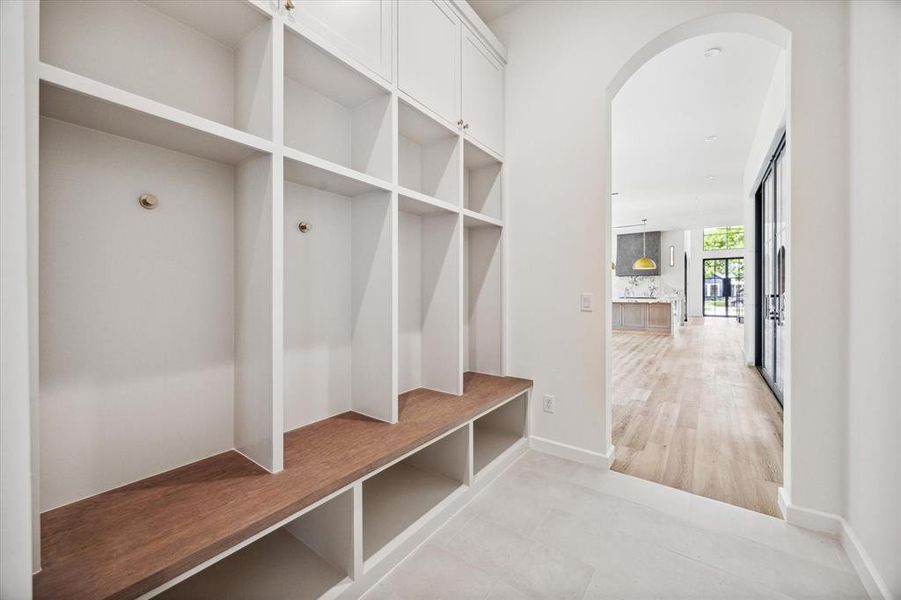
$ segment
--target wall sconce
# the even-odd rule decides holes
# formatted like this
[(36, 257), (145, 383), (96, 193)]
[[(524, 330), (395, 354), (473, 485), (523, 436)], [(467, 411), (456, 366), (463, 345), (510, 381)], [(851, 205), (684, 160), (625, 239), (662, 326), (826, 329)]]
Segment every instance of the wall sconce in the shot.
[(669, 266), (674, 268), (675, 264), (675, 248), (672, 244), (670, 247), (669, 245)]

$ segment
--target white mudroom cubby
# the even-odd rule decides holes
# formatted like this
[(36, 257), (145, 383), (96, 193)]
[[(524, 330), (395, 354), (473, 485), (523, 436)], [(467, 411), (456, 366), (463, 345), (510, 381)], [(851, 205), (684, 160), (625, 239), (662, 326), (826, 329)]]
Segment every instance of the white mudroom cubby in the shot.
[(473, 421), (473, 472), (476, 477), (506, 452), (522, 441), (527, 435), (527, 408), (528, 396), (520, 395)]
[(392, 181), (392, 135), (393, 127), (390, 91), (315, 45), (290, 28), (286, 26), (284, 49), (284, 135), (285, 145), (311, 155), (386, 181)]
[(398, 182), (401, 187), (456, 206), (460, 206), (461, 178), (461, 139), (458, 133), (451, 130), (431, 118), (401, 99), (398, 103)]
[(401, 393), (421, 387), (454, 394), (462, 393), (461, 335), (462, 265), (462, 228), (461, 215), (408, 199), (398, 213), (398, 389)]
[(248, 2), (175, 2), (164, 0), (119, 0), (112, 2), (81, 0), (40, 0), (40, 61), (109, 86), (266, 139), (272, 137), (272, 21), (268, 15)]
[(416, 530), (418, 524), (428, 519), (429, 514), (438, 511), (456, 493), (462, 492), (471, 479), (469, 448), (469, 428), (467, 424), (363, 481), (362, 488), (362, 544), (364, 569), (368, 569)]
[[(262, 230), (249, 237), (240, 225), (242, 216), (266, 212), (271, 204), (271, 158), (259, 152), (232, 165), (178, 152), (47, 117), (40, 120), (39, 288), (40, 292), (40, 506), (47, 510), (235, 447), (270, 467), (274, 459), (271, 434), (258, 424), (271, 409), (269, 398), (260, 398), (254, 381), (271, 367), (271, 357), (253, 355), (252, 339), (271, 331), (271, 316), (259, 307), (272, 299), (268, 289), (256, 287), (271, 274), (271, 261), (246, 262), (235, 258), (270, 248), (271, 236)], [(152, 209), (142, 207), (139, 199), (149, 194), (158, 202)], [(234, 155), (243, 156), (250, 150), (233, 144)], [(44, 84), (41, 94), (59, 90)]]
[(297, 600), (335, 598), (350, 585), (354, 574), (354, 489), (348, 489), (282, 526), (259, 538), (204, 570), (175, 585), (158, 596), (162, 600), (243, 600), (256, 598), (270, 600)]
[(502, 245), (502, 228), (468, 216), (464, 221), (464, 294), (466, 310), (464, 317), (464, 370), (496, 375), (502, 374), (503, 370), (503, 326)]
[(392, 358), (393, 323), (392, 316), (392, 259), (391, 192), (287, 158), (285, 164), (285, 258), (284, 337), (285, 429), (290, 430), (350, 410), (389, 422), (397, 421)]
[[(358, 597), (473, 496), (473, 442), (479, 466), (509, 464), (510, 418), (488, 419), (476, 433), (471, 422), (486, 409), (531, 387), (531, 381), (503, 376), (502, 157), (475, 141), (464, 125), (438, 120), (436, 107), (398, 87), (398, 4), (385, 0), (349, 13), (328, 3), (288, 6), (285, 0), (40, 0), (24, 3), (23, 27), (28, 48), (25, 132), (28, 241), (32, 407), (35, 598), (87, 597), (252, 598)], [(453, 17), (452, 38), (474, 27), (483, 44), (498, 44), (468, 8), (453, 0), (440, 9)], [(441, 55), (460, 55), (459, 40), (427, 37)], [(424, 51), (420, 66), (434, 71), (435, 57)]]
[(502, 219), (502, 163), (498, 158), (467, 140), (464, 145), (464, 177), (463, 186), (464, 208), (488, 217), (496, 219)]

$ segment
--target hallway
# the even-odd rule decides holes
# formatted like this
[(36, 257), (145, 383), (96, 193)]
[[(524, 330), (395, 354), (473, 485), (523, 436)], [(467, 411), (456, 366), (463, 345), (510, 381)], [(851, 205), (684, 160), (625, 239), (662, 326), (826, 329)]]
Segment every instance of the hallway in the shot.
[(753, 368), (746, 366), (742, 350), (743, 327), (731, 319), (693, 318), (675, 337), (623, 332), (613, 333), (613, 442), (617, 452), (613, 470), (777, 517), (781, 516), (777, 504), (777, 491), (783, 480), (782, 410), (763, 380)]

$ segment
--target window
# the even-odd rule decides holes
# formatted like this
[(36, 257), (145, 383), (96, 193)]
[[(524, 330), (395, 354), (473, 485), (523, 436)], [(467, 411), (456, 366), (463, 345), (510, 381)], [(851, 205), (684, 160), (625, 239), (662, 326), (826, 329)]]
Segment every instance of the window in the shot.
[(708, 228), (704, 229), (703, 250), (740, 249), (744, 248), (744, 226), (725, 226), (727, 227)]

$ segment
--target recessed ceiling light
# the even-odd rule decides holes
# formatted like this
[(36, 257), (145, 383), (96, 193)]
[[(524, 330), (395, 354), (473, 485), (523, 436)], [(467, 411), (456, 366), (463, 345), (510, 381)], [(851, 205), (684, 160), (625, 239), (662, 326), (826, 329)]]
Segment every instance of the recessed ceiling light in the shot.
[(711, 135), (704, 138), (705, 143), (706, 142), (712, 142), (718, 140), (718, 136), (714, 135)]
[(711, 181), (715, 180), (715, 176), (711, 175), (709, 175), (705, 177), (705, 181)]
[(704, 52), (704, 57), (710, 58), (718, 56), (722, 51), (722, 49), (718, 47), (711, 47)]

